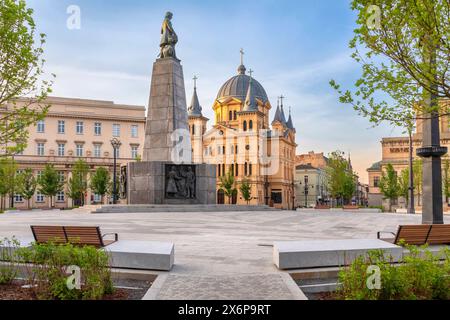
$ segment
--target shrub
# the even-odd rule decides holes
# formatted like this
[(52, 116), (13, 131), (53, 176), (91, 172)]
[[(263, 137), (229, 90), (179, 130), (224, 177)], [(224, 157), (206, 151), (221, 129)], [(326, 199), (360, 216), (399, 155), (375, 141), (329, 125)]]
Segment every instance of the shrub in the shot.
[[(91, 246), (78, 247), (70, 244), (58, 245), (51, 243), (46, 244), (34, 244), (29, 248), (23, 248), (18, 251), (22, 260), (31, 263), (26, 270), (26, 276), (29, 284), (33, 289), (35, 294), (38, 299), (57, 299), (61, 300), (96, 299), (100, 299), (106, 294), (112, 293), (113, 288), (109, 266), (109, 255), (104, 251)], [(76, 266), (80, 268), (81, 274), (81, 289), (70, 289), (67, 285), (69, 275), (67, 272), (67, 266)]]
[(17, 250), (20, 244), (18, 240), (13, 237), (12, 239), (4, 238), (2, 241), (0, 238), (0, 284), (8, 284), (12, 282), (16, 277), (18, 273), (18, 263)]
[[(393, 264), (391, 258), (386, 258), (382, 251), (370, 251), (367, 257), (361, 256), (354, 260), (350, 266), (340, 271), (339, 276), (339, 280), (341, 284), (336, 293), (336, 297), (340, 299), (361, 300), (401, 300), (422, 299), (426, 300), (433, 299), (450, 299), (450, 250), (444, 248), (439, 254), (434, 255), (425, 247), (405, 246), (409, 251), (409, 255), (403, 258), (399, 264)], [(381, 289), (369, 289), (366, 283), (368, 277), (367, 270), (370, 265), (378, 266), (380, 270)]]

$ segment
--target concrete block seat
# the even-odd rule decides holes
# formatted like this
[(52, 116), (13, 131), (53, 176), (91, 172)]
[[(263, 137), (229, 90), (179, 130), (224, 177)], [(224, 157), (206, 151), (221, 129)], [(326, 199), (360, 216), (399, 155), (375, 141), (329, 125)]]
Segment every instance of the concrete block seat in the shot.
[(391, 255), (394, 262), (398, 261), (402, 258), (403, 250), (400, 246), (377, 239), (348, 239), (344, 240), (316, 240), (294, 241), (284, 241), (274, 242), (273, 251), (273, 256), (274, 264), (280, 269), (294, 269), (328, 267), (332, 267), (348, 265), (361, 255), (367, 255), (368, 251), (375, 250), (383, 250), (388, 258)]
[[(172, 269), (174, 262), (174, 244), (170, 242), (144, 241), (118, 240), (118, 241), (99, 249), (100, 250), (105, 250), (110, 256), (110, 266), (114, 268), (133, 269), (148, 270), (169, 271)], [(36, 240), (32, 237), (17, 237), (21, 247), (30, 247)], [(12, 248), (0, 247), (0, 251), (5, 249), (7, 250)]]

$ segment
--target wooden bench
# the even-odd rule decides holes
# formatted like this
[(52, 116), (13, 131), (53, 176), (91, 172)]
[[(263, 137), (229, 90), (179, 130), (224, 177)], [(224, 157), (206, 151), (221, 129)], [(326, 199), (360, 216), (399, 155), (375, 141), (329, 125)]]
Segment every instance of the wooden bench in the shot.
[[(433, 245), (444, 244), (450, 244), (450, 224), (435, 224), (433, 225), (400, 225), (398, 228), (397, 233), (387, 232), (381, 232), (383, 231), (377, 233), (377, 238), (386, 241), (397, 244), (403, 239), (406, 244), (415, 245), (420, 245), (429, 244)], [(381, 238), (381, 233), (389, 233), (395, 236), (393, 238)]]
[(316, 205), (315, 208), (316, 209), (328, 209), (332, 208), (328, 205), (318, 204), (320, 205)]
[[(34, 238), (37, 243), (45, 243), (52, 242), (56, 244), (60, 244), (69, 243), (77, 245), (91, 245), (99, 248), (104, 247), (118, 241), (118, 233), (101, 234), (99, 227), (83, 226), (31, 226), (31, 228)], [(107, 240), (103, 238), (108, 235), (114, 235), (114, 240)]]

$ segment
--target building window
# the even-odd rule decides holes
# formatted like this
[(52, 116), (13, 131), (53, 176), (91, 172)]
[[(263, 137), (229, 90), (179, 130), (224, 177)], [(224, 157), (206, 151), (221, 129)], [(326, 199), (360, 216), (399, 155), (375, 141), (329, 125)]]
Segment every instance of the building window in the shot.
[(233, 120), (233, 115), (232, 111), (229, 111), (229, 119), (230, 121)]
[(59, 143), (58, 146), (58, 156), (64, 156), (65, 154), (65, 144), (63, 143)]
[(57, 193), (56, 196), (56, 201), (59, 202), (64, 202), (65, 200), (65, 196), (64, 191), (61, 191)]
[(101, 203), (102, 199), (101, 195), (97, 194), (94, 194), (93, 197), (93, 202), (96, 203)]
[(221, 176), (221, 164), (219, 164), (217, 165), (218, 173), (218, 174), (216, 175)]
[(38, 180), (42, 177), (43, 173), (43, 171), (42, 170), (38, 170), (36, 175)]
[(237, 118), (237, 111), (235, 111), (233, 112), (234, 118), (235, 121)]
[(244, 121), (243, 124), (243, 131), (247, 131), (247, 121)]
[(18, 194), (15, 194), (14, 197), (14, 202), (23, 202), (23, 198), (22, 195)]
[(235, 168), (234, 164), (231, 164), (230, 169), (232, 177), (233, 175), (234, 177), (235, 172)]
[(248, 171), (250, 177), (251, 175), (252, 177), (252, 165), (253, 164), (249, 163), (248, 169), (249, 173)]
[(237, 162), (235, 165), (235, 176), (238, 176), (239, 174), (239, 165)]
[(251, 119), (249, 122), (249, 130), (251, 131), (253, 128), (253, 122)]
[(65, 132), (65, 121), (63, 120), (58, 120), (58, 133), (60, 134), (64, 134)]
[(281, 190), (275, 190), (271, 192), (271, 198), (273, 202), (273, 203), (277, 204), (281, 204), (282, 202), (282, 194)]
[(44, 202), (44, 195), (38, 191), (36, 194), (36, 202), (40, 203)]
[(76, 144), (76, 156), (79, 157), (83, 157), (83, 144)]
[(245, 162), (244, 167), (244, 175), (247, 176), (248, 174), (248, 166), (247, 162)]
[(37, 132), (40, 133), (44, 133), (45, 131), (45, 124), (44, 120), (39, 120), (37, 123)]
[(119, 137), (120, 135), (120, 124), (113, 124), (113, 137)]
[(94, 134), (97, 136), (101, 135), (101, 123), (97, 122), (94, 125)]
[(374, 178), (373, 185), (375, 187), (379, 187), (380, 178), (379, 176), (375, 176)]
[(44, 143), (37, 143), (37, 155), (42, 156), (44, 156), (45, 152), (44, 147)]
[(65, 175), (64, 171), (58, 171), (58, 177), (60, 182), (64, 182), (65, 180)]
[(138, 125), (132, 125), (131, 128), (131, 134), (132, 138), (137, 138), (138, 136)]
[(81, 121), (77, 121), (76, 124), (76, 133), (79, 134), (83, 134), (84, 130), (84, 123)]
[(131, 146), (131, 155), (132, 159), (136, 159), (138, 156), (138, 147), (136, 146)]
[(94, 157), (98, 157), (97, 158), (101, 157), (101, 145), (97, 144), (95, 144), (94, 147)]

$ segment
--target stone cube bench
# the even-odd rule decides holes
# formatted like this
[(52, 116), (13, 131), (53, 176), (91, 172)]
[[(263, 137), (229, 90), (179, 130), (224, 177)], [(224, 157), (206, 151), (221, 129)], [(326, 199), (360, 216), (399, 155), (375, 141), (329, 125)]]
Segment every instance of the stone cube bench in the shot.
[[(112, 268), (135, 269), (148, 270), (169, 271), (172, 269), (174, 262), (174, 244), (170, 242), (146, 241), (120, 240), (99, 250), (104, 250), (110, 255), (111, 259), (110, 265)], [(30, 247), (34, 241), (34, 238), (30, 237), (18, 237), (17, 239), (20, 243), (20, 247)], [(0, 247), (0, 250), (4, 250), (5, 247)]]
[(393, 262), (399, 261), (402, 257), (403, 251), (402, 247), (377, 239), (348, 239), (346, 240), (316, 240), (294, 241), (284, 241), (274, 242), (273, 251), (273, 260), (275, 265), (280, 269), (295, 269), (344, 266), (352, 263), (358, 256), (367, 255), (368, 251), (375, 250), (383, 250), (388, 258), (392, 256)]

